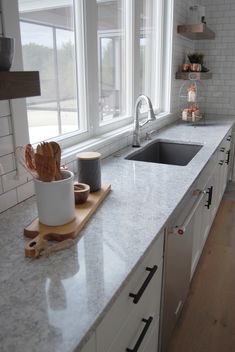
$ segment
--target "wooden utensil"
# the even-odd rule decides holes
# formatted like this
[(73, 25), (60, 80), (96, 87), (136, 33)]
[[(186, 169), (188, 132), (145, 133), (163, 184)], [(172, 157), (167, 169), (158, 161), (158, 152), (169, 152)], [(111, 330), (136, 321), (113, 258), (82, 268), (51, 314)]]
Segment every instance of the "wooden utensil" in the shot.
[(49, 142), (49, 144), (51, 147), (53, 151), (53, 155), (55, 159), (56, 164), (55, 179), (56, 180), (61, 180), (62, 178), (61, 171), (60, 173), (61, 155), (61, 149), (58, 143), (57, 143), (53, 141), (51, 142)]
[(39, 180), (43, 181), (44, 182), (50, 182), (54, 180), (55, 179), (56, 165), (55, 159), (51, 156), (47, 156), (37, 153), (35, 153), (35, 164), (38, 175)]

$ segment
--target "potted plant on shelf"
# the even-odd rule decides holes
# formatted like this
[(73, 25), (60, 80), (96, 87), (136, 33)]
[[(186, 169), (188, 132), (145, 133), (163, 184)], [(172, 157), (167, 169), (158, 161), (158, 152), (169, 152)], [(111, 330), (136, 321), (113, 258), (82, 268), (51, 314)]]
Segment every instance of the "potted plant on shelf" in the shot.
[(210, 70), (204, 66), (204, 55), (203, 53), (195, 52), (193, 53), (188, 54), (188, 58), (190, 62), (190, 71), (195, 72), (207, 72)]

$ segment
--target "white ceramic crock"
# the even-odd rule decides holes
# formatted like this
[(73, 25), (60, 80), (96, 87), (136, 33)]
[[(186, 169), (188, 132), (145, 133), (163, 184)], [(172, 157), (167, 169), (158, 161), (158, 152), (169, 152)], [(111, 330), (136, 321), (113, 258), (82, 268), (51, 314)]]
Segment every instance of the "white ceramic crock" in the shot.
[(73, 185), (74, 175), (73, 173), (67, 170), (63, 170), (62, 172), (63, 179), (58, 181), (45, 182), (35, 179), (34, 180), (35, 190), (37, 202), (39, 220), (42, 224), (50, 226), (56, 226), (63, 225), (73, 220), (75, 216), (74, 193), (74, 189)]

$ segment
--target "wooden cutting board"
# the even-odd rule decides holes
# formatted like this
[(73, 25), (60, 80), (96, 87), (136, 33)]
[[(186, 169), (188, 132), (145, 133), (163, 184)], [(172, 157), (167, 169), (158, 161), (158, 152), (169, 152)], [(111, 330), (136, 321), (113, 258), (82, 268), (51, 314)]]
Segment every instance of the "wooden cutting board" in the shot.
[[(31, 224), (24, 229), (24, 235), (32, 240), (25, 245), (25, 257), (36, 257), (40, 255), (40, 246), (44, 245), (43, 251), (48, 250), (47, 253), (69, 247), (74, 244), (73, 240), (78, 236), (84, 226), (88, 221), (101, 203), (105, 198), (111, 189), (111, 184), (105, 184), (99, 191), (95, 192), (89, 194), (88, 199), (85, 203), (81, 204), (75, 206), (75, 216), (74, 220), (64, 225), (60, 226), (50, 226), (44, 225), (39, 222), (38, 218), (34, 220)], [(64, 242), (59, 244), (50, 245), (48, 241), (53, 241)]]

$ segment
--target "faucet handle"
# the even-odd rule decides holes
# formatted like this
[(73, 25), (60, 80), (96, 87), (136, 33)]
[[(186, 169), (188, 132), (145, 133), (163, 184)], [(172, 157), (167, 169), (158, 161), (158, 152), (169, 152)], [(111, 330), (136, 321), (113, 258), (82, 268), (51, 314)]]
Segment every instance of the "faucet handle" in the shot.
[(153, 131), (146, 132), (145, 139), (146, 140), (151, 140), (152, 138), (152, 134), (156, 132), (156, 130), (151, 130)]

